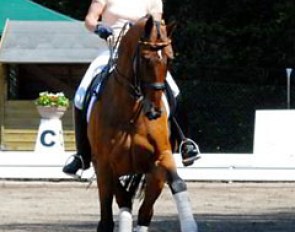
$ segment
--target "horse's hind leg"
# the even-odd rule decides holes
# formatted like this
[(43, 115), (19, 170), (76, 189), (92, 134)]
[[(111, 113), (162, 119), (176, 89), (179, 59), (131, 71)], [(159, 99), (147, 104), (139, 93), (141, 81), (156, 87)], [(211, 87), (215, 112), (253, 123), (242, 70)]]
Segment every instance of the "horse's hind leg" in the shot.
[(118, 178), (116, 178), (115, 186), (115, 190), (116, 200), (119, 207), (119, 211), (118, 220), (119, 221), (118, 230), (120, 232), (131, 232), (132, 230), (133, 225), (132, 220), (132, 215), (131, 211), (132, 207), (132, 195), (126, 191), (124, 187), (121, 184)]
[(164, 186), (166, 178), (165, 177), (165, 173), (163, 169), (159, 168), (155, 168), (151, 173), (146, 176), (146, 184), (145, 188), (144, 199), (140, 207), (138, 217), (138, 226), (137, 226), (135, 231), (138, 232), (147, 232), (153, 215), (153, 206), (155, 202), (159, 196)]
[(179, 176), (176, 171), (168, 171), (167, 176), (168, 184), (172, 192), (177, 207), (178, 215), (180, 221), (181, 231), (184, 232), (197, 232), (198, 228), (193, 216), (193, 215), (189, 198), (187, 191), (187, 188), (185, 183)]

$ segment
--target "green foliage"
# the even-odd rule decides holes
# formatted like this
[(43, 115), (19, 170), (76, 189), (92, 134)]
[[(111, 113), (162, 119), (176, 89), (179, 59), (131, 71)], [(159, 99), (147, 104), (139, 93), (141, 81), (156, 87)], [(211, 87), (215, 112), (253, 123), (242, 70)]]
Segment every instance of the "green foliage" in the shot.
[[(165, 16), (168, 20), (176, 20), (179, 25), (176, 33), (174, 36), (175, 48), (177, 52), (176, 69), (177, 77), (182, 78), (198, 79), (203, 78), (197, 75), (193, 76), (189, 73), (200, 74), (202, 69), (207, 68), (222, 68), (226, 67), (234, 70), (240, 67), (244, 67), (248, 69), (255, 67), (273, 68), (283, 68), (287, 66), (294, 66), (295, 57), (295, 5), (293, 1), (289, 0), (227, 0), (223, 1), (217, 0), (212, 0), (208, 1), (202, 0), (195, 1), (191, 0), (180, 1), (171, 0), (166, 1)], [(247, 72), (244, 76), (248, 76)]]
[(62, 92), (58, 93), (41, 92), (40, 94), (39, 92), (39, 97), (35, 100), (35, 104), (38, 106), (55, 107), (68, 107), (69, 105), (69, 100)]
[(80, 1), (82, 0), (53, 0), (55, 1), (49, 0), (33, 0), (33, 1), (51, 9), (55, 10), (59, 12), (67, 15), (76, 19), (83, 20), (84, 20), (86, 14), (89, 6), (91, 2), (91, 0), (86, 0)]

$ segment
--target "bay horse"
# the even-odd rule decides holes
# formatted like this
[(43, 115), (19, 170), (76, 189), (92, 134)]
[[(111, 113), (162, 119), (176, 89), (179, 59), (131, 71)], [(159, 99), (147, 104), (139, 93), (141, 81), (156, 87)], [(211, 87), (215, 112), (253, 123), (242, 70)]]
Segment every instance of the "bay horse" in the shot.
[(132, 205), (135, 191), (139, 184), (138, 177), (128, 182), (131, 188), (127, 189), (119, 178), (127, 175), (137, 177), (143, 174), (145, 178), (144, 197), (139, 209), (136, 232), (147, 232), (153, 215), (153, 206), (167, 181), (176, 202), (182, 232), (197, 232), (197, 226), (192, 213), (185, 182), (179, 177), (173, 156), (169, 139), (169, 129), (168, 116), (162, 101), (162, 95), (165, 88), (165, 79), (173, 53), (171, 42), (171, 37), (174, 26), (161, 23), (156, 21), (149, 15), (131, 26), (122, 38), (118, 50), (118, 58), (114, 70), (108, 79), (101, 97), (94, 105), (88, 124), (88, 135), (92, 152), (92, 162), (96, 172), (101, 210), (101, 219), (97, 228), (97, 232), (113, 232), (114, 228), (112, 205), (114, 195), (119, 208), (119, 232), (132, 232)]

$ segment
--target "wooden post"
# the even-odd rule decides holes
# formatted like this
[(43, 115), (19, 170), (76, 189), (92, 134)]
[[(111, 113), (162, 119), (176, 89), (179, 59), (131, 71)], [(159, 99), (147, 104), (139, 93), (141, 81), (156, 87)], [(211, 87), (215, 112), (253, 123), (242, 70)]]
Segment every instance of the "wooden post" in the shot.
[(6, 81), (5, 74), (6, 74), (5, 69), (5, 65), (2, 63), (0, 63), (0, 150), (2, 150), (3, 143), (4, 125), (4, 119), (5, 113), (4, 115), (5, 108), (6, 90), (6, 84), (5, 79)]

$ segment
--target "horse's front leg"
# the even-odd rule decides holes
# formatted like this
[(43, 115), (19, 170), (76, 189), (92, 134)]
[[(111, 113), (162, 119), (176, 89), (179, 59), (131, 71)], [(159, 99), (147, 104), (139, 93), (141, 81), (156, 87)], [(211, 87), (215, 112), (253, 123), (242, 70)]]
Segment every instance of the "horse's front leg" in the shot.
[(98, 225), (97, 232), (113, 232), (114, 226), (112, 207), (113, 197), (114, 192), (113, 191), (113, 174), (111, 168), (108, 164), (104, 165), (96, 165), (97, 182), (99, 193), (100, 204), (101, 212), (101, 219)]
[(178, 215), (182, 232), (197, 232), (198, 230), (197, 223), (195, 222), (191, 207), (191, 205), (189, 197), (187, 190), (186, 183), (181, 179), (175, 169), (171, 171), (168, 171), (167, 175), (168, 179), (168, 184), (170, 188), (177, 207)]
[(170, 188), (177, 206), (178, 216), (180, 221), (181, 231), (184, 232), (197, 232), (198, 228), (193, 216), (191, 205), (188, 194), (186, 184), (181, 178), (178, 174), (175, 162), (172, 153), (171, 154), (167, 154), (163, 156), (161, 157), (163, 157), (160, 161), (160, 165), (164, 167), (166, 171), (167, 179), (168, 184)]

